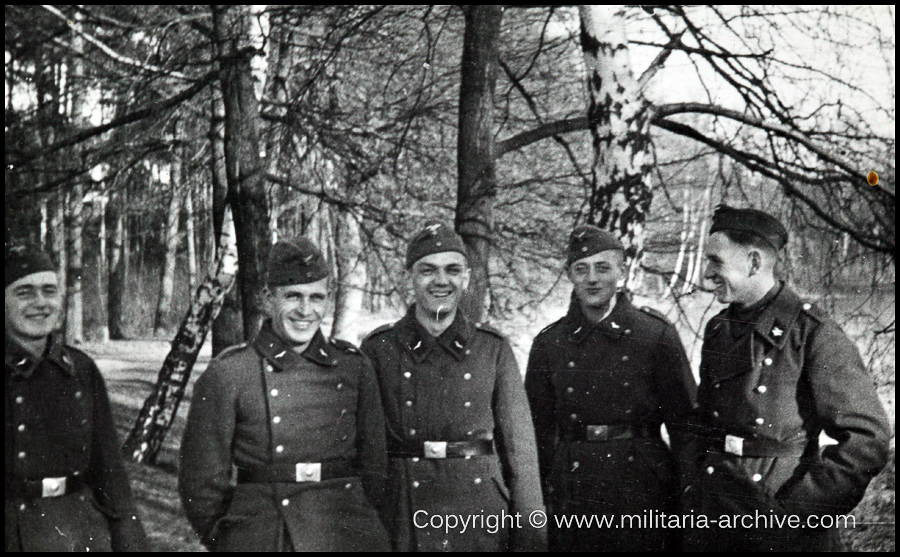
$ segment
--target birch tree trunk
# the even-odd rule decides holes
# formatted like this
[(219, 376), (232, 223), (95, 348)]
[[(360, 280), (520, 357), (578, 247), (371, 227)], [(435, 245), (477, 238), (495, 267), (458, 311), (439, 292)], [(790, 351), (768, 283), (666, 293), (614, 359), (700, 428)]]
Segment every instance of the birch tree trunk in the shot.
[(495, 5), (472, 5), (465, 8), (465, 25), (460, 84), (457, 163), (458, 181), (455, 227), (468, 248), (471, 279), (468, 292), (461, 300), (461, 308), (475, 321), (482, 320), (490, 303), (488, 299), (488, 271), (493, 223), (493, 207), (496, 190), (493, 119), (494, 113), (494, 94), (498, 64), (498, 47), (503, 7)]
[(171, 349), (160, 370), (154, 391), (145, 401), (141, 411), (122, 449), (125, 456), (137, 462), (154, 463), (164, 440), (175, 418), (196, 360), (210, 327), (224, 300), (225, 295), (232, 286), (237, 272), (237, 259), (236, 236), (230, 211), (226, 211), (223, 220), (223, 232), (218, 244), (217, 259), (207, 278), (198, 288), (188, 313), (185, 317), (171, 345)]
[(98, 215), (100, 229), (99, 234), (99, 248), (96, 261), (98, 297), (96, 302), (100, 307), (100, 321), (98, 335), (100, 341), (105, 342), (109, 341), (108, 312), (108, 290), (109, 284), (107, 254), (107, 229), (106, 225), (107, 199), (104, 195), (98, 195), (95, 202)]
[(214, 27), (222, 72), (221, 84), (225, 113), (225, 165), (230, 205), (234, 208), (234, 218), (240, 264), (238, 279), (244, 337), (246, 341), (256, 333), (261, 319), (261, 311), (258, 304), (263, 282), (264, 259), (268, 253), (269, 241), (267, 230), (268, 215), (264, 184), (264, 170), (260, 156), (260, 121), (258, 103), (254, 93), (251, 69), (251, 59), (254, 49), (246, 46), (250, 15), (246, 6), (214, 6)]
[(83, 228), (84, 222), (83, 207), (84, 187), (80, 182), (71, 188), (68, 203), (66, 251), (68, 255), (66, 277), (66, 313), (65, 336), (66, 342), (70, 344), (79, 344), (84, 342), (83, 329), (83, 309), (82, 286), (83, 254)]
[(127, 188), (122, 188), (121, 192), (113, 193), (110, 202), (110, 213), (113, 224), (112, 241), (110, 246), (107, 288), (107, 320), (110, 339), (120, 340), (125, 338), (122, 326), (123, 298), (126, 276), (126, 269), (124, 252), (127, 248), (125, 232), (126, 228), (125, 208), (127, 207)]
[(588, 77), (590, 96), (588, 119), (593, 142), (594, 162), (592, 169), (592, 193), (588, 220), (617, 234), (625, 247), (626, 264), (629, 270), (627, 285), (632, 284), (643, 253), (644, 223), (653, 197), (649, 174), (651, 163), (649, 148), (650, 105), (645, 99), (631, 70), (628, 46), (624, 33), (624, 22), (616, 14), (617, 6), (584, 5), (580, 7), (581, 25), (581, 41)]
[[(193, 201), (194, 189), (192, 185), (188, 185), (186, 189), (184, 201), (186, 218), (185, 222), (185, 226), (187, 245), (187, 253), (189, 292), (193, 292), (197, 286), (197, 244), (195, 234), (195, 224), (196, 220)], [(190, 179), (188, 182), (193, 183)]]
[(336, 268), (337, 268), (337, 290), (335, 298), (335, 309), (331, 337), (357, 343), (355, 336), (358, 331), (353, 326), (355, 316), (361, 312), (366, 279), (366, 267), (362, 255), (362, 240), (358, 224), (352, 214), (345, 210), (333, 209), (333, 232)]

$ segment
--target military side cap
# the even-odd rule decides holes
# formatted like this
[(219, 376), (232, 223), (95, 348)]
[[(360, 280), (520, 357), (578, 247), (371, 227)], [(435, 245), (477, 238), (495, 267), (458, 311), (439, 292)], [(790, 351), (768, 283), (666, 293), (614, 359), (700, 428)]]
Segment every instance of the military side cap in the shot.
[(720, 204), (713, 213), (712, 223), (709, 233), (711, 235), (717, 232), (725, 232), (730, 231), (750, 233), (759, 237), (776, 250), (783, 248), (788, 239), (788, 232), (779, 220), (769, 214), (759, 210), (734, 208), (724, 204)]
[(48, 255), (38, 247), (22, 244), (7, 246), (6, 252), (5, 273), (5, 287), (20, 279), (31, 274), (49, 271), (55, 272), (58, 270)]
[(414, 263), (424, 257), (436, 253), (455, 251), (467, 256), (466, 247), (462, 239), (453, 228), (441, 222), (431, 221), (425, 225), (421, 231), (411, 240), (406, 253), (406, 269), (411, 268)]
[(567, 267), (577, 260), (605, 251), (613, 249), (624, 251), (624, 247), (619, 240), (613, 233), (601, 229), (593, 225), (584, 224), (577, 227), (571, 233), (569, 240), (566, 265)]
[(321, 252), (311, 241), (304, 237), (299, 237), (292, 239), (280, 240), (271, 249), (268, 261), (267, 272), (267, 286), (283, 286), (316, 282), (329, 276), (330, 270)]

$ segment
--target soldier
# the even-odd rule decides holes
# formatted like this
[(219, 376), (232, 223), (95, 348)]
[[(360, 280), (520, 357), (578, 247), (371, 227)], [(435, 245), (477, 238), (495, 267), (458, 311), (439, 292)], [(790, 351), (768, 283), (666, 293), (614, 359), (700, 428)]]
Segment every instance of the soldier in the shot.
[[(774, 265), (789, 236), (781, 223), (769, 214), (751, 209), (736, 209), (722, 205), (714, 213), (707, 249), (705, 279), (713, 283), (717, 300), (730, 305), (710, 320), (705, 329), (700, 374), (698, 419), (701, 433), (688, 473), (691, 486), (686, 490), (685, 509), (716, 519), (723, 515), (764, 516), (771, 519), (692, 530), (687, 541), (688, 549), (774, 551), (821, 550), (835, 547), (836, 530), (816, 527), (820, 516), (848, 513), (861, 500), (869, 482), (886, 464), (890, 434), (888, 421), (855, 345), (835, 322), (813, 304), (802, 299), (790, 287), (774, 278)], [(782, 520), (796, 514), (804, 528), (779, 528), (775, 518)], [(818, 443), (823, 431), (838, 443), (822, 448)]]
[[(306, 238), (275, 243), (269, 257), (264, 301), (268, 318), (252, 342), (227, 349), (214, 359), (196, 383), (182, 444), (179, 489), (188, 518), (206, 546), (215, 551), (356, 551), (389, 550), (389, 539), (377, 511), (383, 496), (385, 464), (384, 419), (376, 380), (369, 361), (348, 342), (325, 339), (320, 329), (331, 296), (328, 266), (319, 250)], [(231, 481), (233, 464), (237, 469), (235, 486)]]
[[(574, 287), (573, 301), (566, 316), (544, 329), (535, 339), (530, 354), (525, 383), (535, 425), (545, 497), (554, 515), (616, 515), (640, 515), (675, 511), (678, 491), (676, 460), (661, 437), (661, 425), (664, 421), (674, 450), (680, 449), (683, 429), (692, 414), (696, 387), (678, 332), (663, 316), (650, 308), (635, 308), (626, 293), (617, 291), (617, 283), (625, 277), (623, 246), (614, 235), (589, 224), (575, 228), (568, 243), (567, 274)], [(551, 519), (550, 550), (569, 551), (653, 551), (673, 548), (670, 530), (629, 528), (558, 528)]]
[[(470, 273), (463, 241), (450, 227), (438, 222), (428, 224), (409, 244), (406, 259), (408, 277), (416, 302), (399, 322), (374, 330), (361, 347), (373, 360), (385, 405), (389, 458), (389, 517), (396, 551), (454, 551), (524, 549), (538, 550), (546, 547), (544, 530), (528, 526), (528, 515), (543, 508), (539, 489), (536, 451), (529, 411), (521, 379), (509, 342), (492, 328), (471, 321), (458, 310), (459, 299), (468, 284)], [(467, 528), (442, 528), (433, 519), (452, 515), (471, 520)]]
[(5, 367), (6, 371), (5, 551), (148, 551), (146, 536), (138, 516), (121, 457), (104, 380), (92, 359), (82, 352), (63, 344), (54, 331), (58, 325), (61, 299), (55, 267), (46, 254), (35, 248), (17, 246), (7, 250), (5, 303), (6, 327)]

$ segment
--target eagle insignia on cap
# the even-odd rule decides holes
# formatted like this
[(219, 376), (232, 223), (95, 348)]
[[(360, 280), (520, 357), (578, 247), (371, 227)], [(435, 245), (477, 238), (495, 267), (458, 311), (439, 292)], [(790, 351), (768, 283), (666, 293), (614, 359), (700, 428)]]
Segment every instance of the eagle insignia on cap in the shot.
[(772, 329), (771, 334), (774, 337), (780, 337), (782, 336), (784, 331), (778, 327), (777, 326)]
[(438, 232), (436, 231), (441, 227), (441, 223), (436, 223), (425, 227), (425, 228), (429, 233), (430, 235), (434, 235)]

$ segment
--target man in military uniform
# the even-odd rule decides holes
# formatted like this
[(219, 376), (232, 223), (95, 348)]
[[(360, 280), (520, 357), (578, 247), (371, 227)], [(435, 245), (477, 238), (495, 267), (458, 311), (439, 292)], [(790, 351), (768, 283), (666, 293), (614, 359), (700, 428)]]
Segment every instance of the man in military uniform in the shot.
[[(787, 242), (787, 231), (777, 219), (761, 211), (720, 206), (714, 214), (707, 249), (705, 278), (714, 285), (717, 300), (730, 305), (709, 321), (705, 330), (700, 371), (698, 429), (700, 434), (688, 473), (685, 509), (717, 520), (722, 515), (763, 515), (771, 520), (695, 529), (688, 536), (687, 549), (775, 551), (818, 550), (834, 547), (836, 530), (816, 527), (820, 516), (849, 513), (863, 496), (869, 482), (886, 464), (890, 434), (889, 423), (855, 345), (832, 319), (773, 276), (778, 253)], [(804, 528), (785, 528), (774, 522), (796, 514)], [(838, 443), (821, 448), (818, 440), (823, 431)]]
[(16, 246), (6, 252), (5, 445), (5, 551), (147, 551), (147, 539), (137, 513), (120, 454), (104, 380), (92, 359), (84, 353), (64, 345), (54, 332), (59, 321), (61, 298), (55, 267), (47, 255), (35, 248)]
[[(609, 515), (618, 522), (620, 516), (670, 513), (676, 509), (678, 489), (676, 459), (661, 437), (661, 425), (664, 421), (674, 450), (680, 449), (683, 429), (692, 414), (696, 387), (680, 338), (674, 326), (654, 310), (633, 306), (627, 293), (617, 291), (617, 285), (625, 276), (623, 246), (612, 233), (584, 224), (571, 233), (566, 262), (568, 276), (574, 286), (573, 301), (566, 316), (544, 329), (533, 341), (525, 382), (535, 426), (546, 501), (556, 515)], [(671, 549), (675, 531), (658, 528), (642, 529), (636, 522), (632, 528), (557, 528), (551, 518), (550, 550), (569, 551), (647, 551)]]
[[(179, 489), (188, 518), (206, 546), (217, 551), (366, 551), (390, 549), (388, 537), (377, 511), (382, 501), (386, 459), (383, 414), (376, 380), (369, 361), (348, 342), (325, 339), (320, 329), (330, 298), (329, 269), (320, 251), (305, 238), (275, 243), (270, 253), (264, 297), (268, 318), (250, 344), (229, 348), (213, 360), (196, 383), (182, 444)], [(237, 468), (235, 485), (231, 482), (233, 465)]]
[[(523, 386), (509, 342), (496, 331), (480, 323), (473, 323), (457, 307), (470, 278), (465, 247), (460, 237), (445, 223), (429, 223), (409, 244), (405, 263), (415, 302), (402, 320), (371, 332), (361, 349), (372, 358), (380, 383), (386, 413), (389, 460), (388, 512), (396, 551), (454, 551), (524, 549), (538, 550), (546, 547), (544, 530), (533, 528), (526, 522), (530, 513), (542, 509), (534, 436)], [(467, 528), (443, 528), (431, 519), (448, 515), (471, 519)]]

